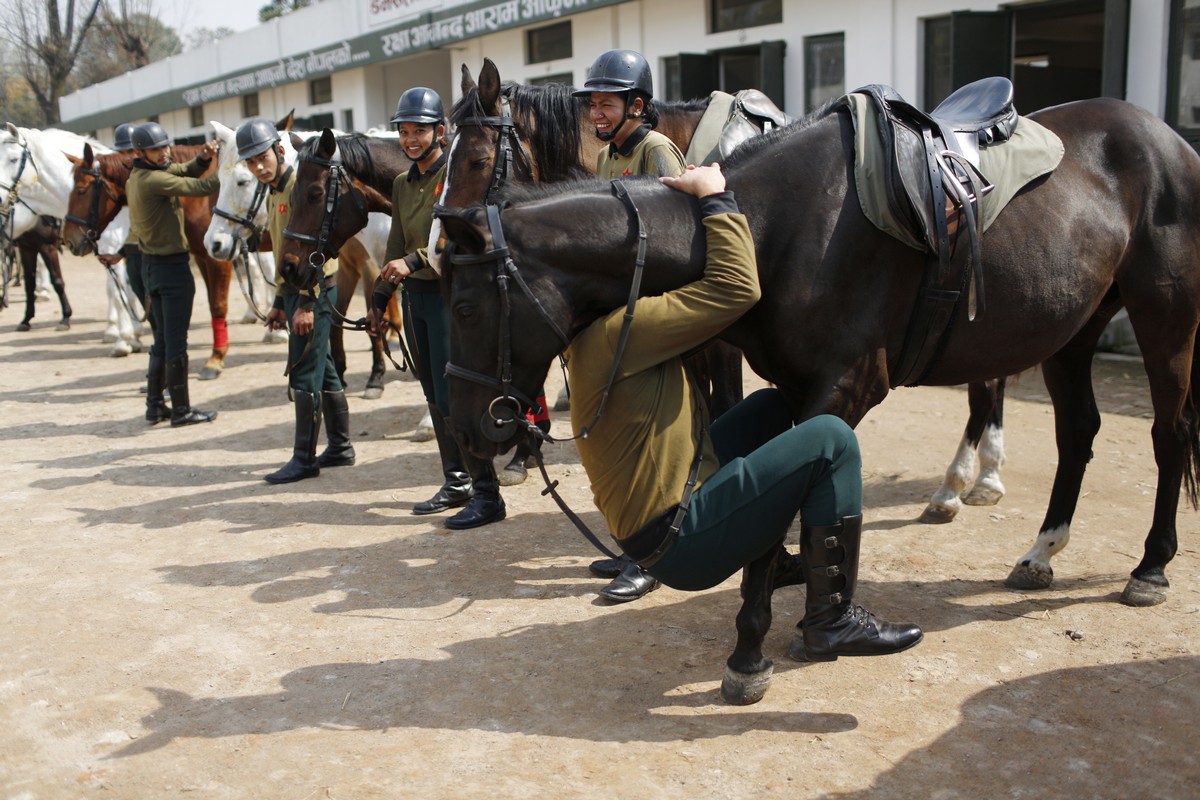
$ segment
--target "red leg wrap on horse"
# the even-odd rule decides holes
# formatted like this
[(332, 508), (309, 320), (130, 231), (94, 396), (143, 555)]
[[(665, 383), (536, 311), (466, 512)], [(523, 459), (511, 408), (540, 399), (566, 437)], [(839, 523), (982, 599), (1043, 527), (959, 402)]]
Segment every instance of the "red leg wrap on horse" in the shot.
[(544, 395), (540, 395), (535, 398), (536, 404), (540, 407), (540, 411), (535, 414), (532, 409), (526, 413), (527, 420), (535, 424), (541, 421), (547, 421), (550, 419), (548, 411), (548, 406)]
[(213, 318), (212, 323), (214, 349), (219, 350), (225, 350), (228, 346), (228, 331), (225, 319), (217, 319)]

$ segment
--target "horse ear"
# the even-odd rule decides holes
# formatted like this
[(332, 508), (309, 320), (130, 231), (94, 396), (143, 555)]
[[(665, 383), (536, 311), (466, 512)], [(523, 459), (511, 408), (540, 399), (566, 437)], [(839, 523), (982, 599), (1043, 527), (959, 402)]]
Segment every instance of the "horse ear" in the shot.
[(73, 155), (69, 153), (63, 152), (64, 156), (71, 162), (73, 166), (80, 166), (84, 164), (84, 161), (80, 158)]
[(94, 154), (90, 144), (85, 142), (83, 150), (83, 162), (90, 168), (94, 162)]
[(294, 109), (291, 109), (285, 117), (278, 121), (275, 126), (278, 131), (291, 131), (294, 121)]
[(16, 139), (20, 138), (19, 132), (17, 128), (14, 124), (10, 122), (6, 122), (6, 129), (8, 133)]
[(434, 215), (441, 221), (445, 238), (452, 242), (460, 249), (470, 253), (483, 253), (488, 245), (489, 235), (486, 223), (486, 211), (482, 205), (463, 208), (435, 207)]
[(464, 62), (461, 66), (461, 81), (460, 86), (462, 95), (466, 95), (471, 89), (477, 88), (475, 81), (467, 65)]
[(325, 158), (331, 158), (336, 151), (337, 145), (335, 135), (331, 129), (325, 127), (321, 134), (318, 150), (318, 154)]
[(304, 139), (294, 132), (289, 132), (289, 139), (294, 149), (300, 150), (304, 143)]
[(485, 58), (479, 79), (479, 89), (480, 99), (485, 112), (489, 115), (495, 116), (499, 114), (500, 107), (499, 103), (500, 97), (501, 83), (497, 67), (490, 59)]
[(235, 131), (217, 120), (210, 120), (210, 125), (212, 126), (217, 138), (225, 142), (233, 141), (236, 135)]

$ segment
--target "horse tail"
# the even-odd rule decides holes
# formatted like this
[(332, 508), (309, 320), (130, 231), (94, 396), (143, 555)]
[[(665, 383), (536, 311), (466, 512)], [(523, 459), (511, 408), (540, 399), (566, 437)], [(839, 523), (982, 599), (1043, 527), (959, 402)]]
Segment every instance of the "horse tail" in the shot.
[(1183, 439), (1186, 454), (1183, 479), (1186, 498), (1194, 509), (1200, 510), (1200, 487), (1197, 477), (1200, 472), (1200, 349), (1194, 341), (1192, 351), (1192, 365), (1188, 391), (1185, 397), (1180, 423), (1180, 433)]

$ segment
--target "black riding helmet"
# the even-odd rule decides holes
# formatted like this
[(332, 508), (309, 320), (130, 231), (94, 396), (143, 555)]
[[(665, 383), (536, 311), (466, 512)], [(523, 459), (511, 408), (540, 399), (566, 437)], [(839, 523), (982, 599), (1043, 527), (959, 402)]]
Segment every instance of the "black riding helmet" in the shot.
[(585, 97), (594, 92), (609, 92), (614, 93), (637, 92), (643, 95), (647, 101), (653, 97), (653, 86), (650, 66), (645, 57), (636, 51), (624, 49), (614, 49), (601, 54), (590, 67), (583, 88), (574, 92), (574, 96)]
[(404, 92), (399, 99), (395, 115), (389, 120), (393, 124), (405, 122), (436, 125), (442, 122), (445, 116), (442, 100), (437, 92), (425, 87), (414, 87)]
[(132, 142), (132, 132), (138, 127), (130, 123), (124, 123), (117, 126), (114, 132), (114, 150), (120, 152), (132, 150), (134, 146)]
[(270, 149), (280, 142), (280, 136), (273, 123), (265, 119), (255, 118), (244, 123), (237, 129), (235, 137), (238, 160), (245, 160), (261, 154)]
[(148, 149), (166, 146), (170, 144), (170, 140), (164, 128), (158, 122), (146, 122), (134, 129), (131, 135), (131, 142), (134, 149)]

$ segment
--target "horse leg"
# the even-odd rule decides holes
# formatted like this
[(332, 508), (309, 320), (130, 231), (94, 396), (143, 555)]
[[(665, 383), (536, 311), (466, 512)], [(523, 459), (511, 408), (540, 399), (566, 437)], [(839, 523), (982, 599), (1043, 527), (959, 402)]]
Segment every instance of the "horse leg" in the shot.
[(721, 688), (722, 697), (726, 702), (736, 705), (749, 705), (761, 700), (769, 686), (773, 667), (772, 661), (762, 654), (762, 644), (772, 622), (771, 599), (778, 546), (767, 549), (767, 553), (744, 567), (742, 587), (743, 602), (736, 621), (738, 635), (736, 647), (728, 660)]
[[(997, 384), (1002, 388), (1002, 380), (968, 384), (969, 418), (954, 458), (947, 468), (942, 485), (932, 496), (919, 521), (926, 524), (941, 524), (951, 522), (961, 509), (963, 502), (961, 498), (964, 489), (975, 476), (977, 449), (982, 462), (984, 450), (980, 446), (986, 432), (990, 446), (987, 478), (993, 491), (999, 487), (992, 503), (997, 502), (1003, 494), (1003, 486), (999, 483), (998, 470), (1003, 458), (1003, 445), (1002, 430), (995, 421), (998, 398)], [(980, 481), (976, 481), (977, 488), (986, 474), (981, 472)]]
[(211, 354), (197, 375), (200, 380), (211, 380), (219, 377), (224, 368), (224, 361), (228, 351), (228, 332), (226, 319), (228, 307), (228, 295), (232, 272), (232, 262), (215, 260), (202, 249), (198, 253), (194, 247), (191, 253), (197, 264), (205, 283), (210, 308), (213, 337), (213, 345)]
[(24, 317), (15, 330), (25, 332), (31, 330), (31, 321), (35, 315), (36, 293), (37, 255), (36, 251), (24, 245), (18, 245), (18, 249), (25, 281), (26, 308)]
[(1091, 365), (1096, 338), (1090, 337), (1086, 346), (1075, 344), (1081, 340), (1078, 336), (1074, 342), (1042, 364), (1043, 376), (1054, 407), (1056, 438), (1059, 460), (1045, 517), (1033, 547), (1019, 559), (1006, 580), (1006, 586), (1017, 589), (1042, 589), (1051, 586), (1053, 575), (1050, 559), (1066, 547), (1070, 536), (1070, 526), (1077, 503), (1086, 466), (1092, 455), (1091, 447), (1101, 423), (1091, 383)]
[(980, 471), (972, 489), (963, 499), (966, 504), (975, 506), (996, 505), (1006, 492), (999, 473), (1005, 459), (1003, 424), (1003, 408), (1006, 379), (1002, 378), (985, 382), (984, 388), (988, 390), (993, 399), (991, 412), (979, 442), (978, 453), (980, 464)]
[(44, 245), (41, 249), (42, 258), (49, 270), (51, 278), (51, 283), (59, 299), (62, 317), (55, 330), (64, 331), (70, 329), (70, 319), (73, 312), (65, 291), (65, 284), (57, 251), (53, 245)]
[(707, 370), (711, 386), (710, 403), (710, 415), (714, 421), (744, 398), (742, 374), (743, 355), (740, 349), (726, 342), (718, 340), (711, 343), (703, 352), (707, 365)]

